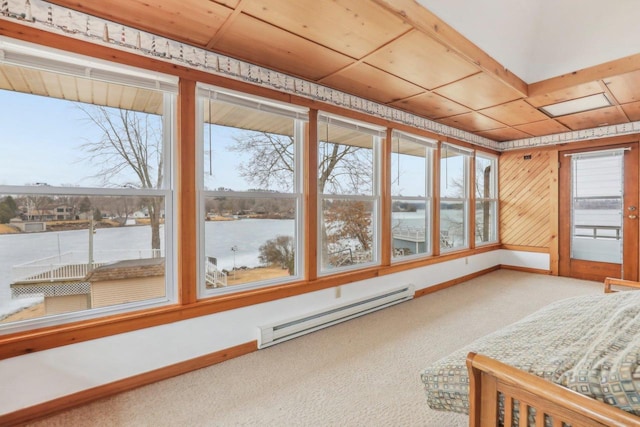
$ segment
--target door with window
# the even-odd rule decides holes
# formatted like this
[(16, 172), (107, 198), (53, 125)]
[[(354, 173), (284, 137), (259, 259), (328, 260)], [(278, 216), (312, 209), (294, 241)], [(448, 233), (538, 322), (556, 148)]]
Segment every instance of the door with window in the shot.
[(623, 145), (592, 148), (588, 151), (569, 151), (560, 153), (559, 256), (559, 275), (601, 281), (606, 277), (611, 277), (638, 280), (638, 160), (638, 142)]

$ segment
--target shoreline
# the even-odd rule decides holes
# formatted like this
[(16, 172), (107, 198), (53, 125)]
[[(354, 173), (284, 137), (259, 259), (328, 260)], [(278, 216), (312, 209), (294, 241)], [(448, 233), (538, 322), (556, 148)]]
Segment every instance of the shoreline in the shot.
[[(58, 232), (63, 231), (88, 230), (90, 223), (86, 220), (68, 220), (66, 221), (44, 221), (46, 225), (46, 230), (35, 232), (36, 233)], [(245, 219), (266, 219), (289, 220), (294, 219), (279, 216), (261, 215), (251, 215), (239, 217), (219, 216), (212, 216), (205, 219), (206, 222), (239, 221)], [(136, 224), (122, 225), (114, 220), (106, 220), (96, 221), (94, 227), (97, 229), (124, 227), (145, 226), (150, 224), (148, 218), (136, 218)], [(0, 235), (11, 234), (27, 234), (11, 224), (0, 224)]]

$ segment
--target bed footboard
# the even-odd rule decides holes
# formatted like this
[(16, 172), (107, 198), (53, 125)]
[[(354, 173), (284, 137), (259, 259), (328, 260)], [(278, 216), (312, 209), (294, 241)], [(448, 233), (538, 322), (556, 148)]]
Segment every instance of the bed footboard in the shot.
[[(469, 372), (470, 427), (503, 426), (507, 427), (524, 426), (532, 426), (541, 427), (545, 426), (562, 427), (567, 425), (574, 426), (640, 426), (640, 418), (622, 410), (555, 384), (536, 376), (507, 365), (488, 357), (470, 352), (466, 359)], [(518, 422), (524, 418), (528, 419), (527, 423)]]

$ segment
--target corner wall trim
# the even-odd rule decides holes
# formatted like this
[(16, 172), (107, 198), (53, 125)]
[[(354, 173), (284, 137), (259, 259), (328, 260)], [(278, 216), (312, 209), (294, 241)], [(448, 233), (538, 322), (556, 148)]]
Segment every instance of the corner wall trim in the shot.
[(461, 283), (486, 274), (500, 269), (501, 268), (500, 264), (495, 266), (491, 267), (451, 280), (435, 285), (426, 288), (420, 289), (415, 292), (414, 298), (418, 298), (447, 288)]
[(78, 392), (9, 413), (0, 416), (0, 426), (15, 426), (46, 417), (62, 411), (66, 410), (126, 391), (213, 365), (227, 360), (257, 351), (257, 341), (253, 341), (164, 367)]
[(508, 265), (501, 264), (499, 267), (501, 269), (517, 271), (524, 272), (539, 274), (547, 275), (551, 275), (553, 273), (549, 270), (532, 268)]

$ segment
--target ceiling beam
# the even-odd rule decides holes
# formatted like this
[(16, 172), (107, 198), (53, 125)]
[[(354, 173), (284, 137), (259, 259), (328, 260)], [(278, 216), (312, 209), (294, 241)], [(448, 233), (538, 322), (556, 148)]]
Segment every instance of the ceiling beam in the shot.
[(640, 69), (640, 53), (629, 56), (572, 72), (538, 82), (529, 85), (529, 92), (530, 96), (534, 96), (554, 92), (582, 84), (596, 81), (638, 70)]
[(479, 67), (483, 71), (517, 91), (525, 98), (529, 92), (527, 83), (511, 72), (473, 43), (414, 0), (370, 0), (401, 18), (418, 30), (431, 37), (458, 54), (463, 58)]

